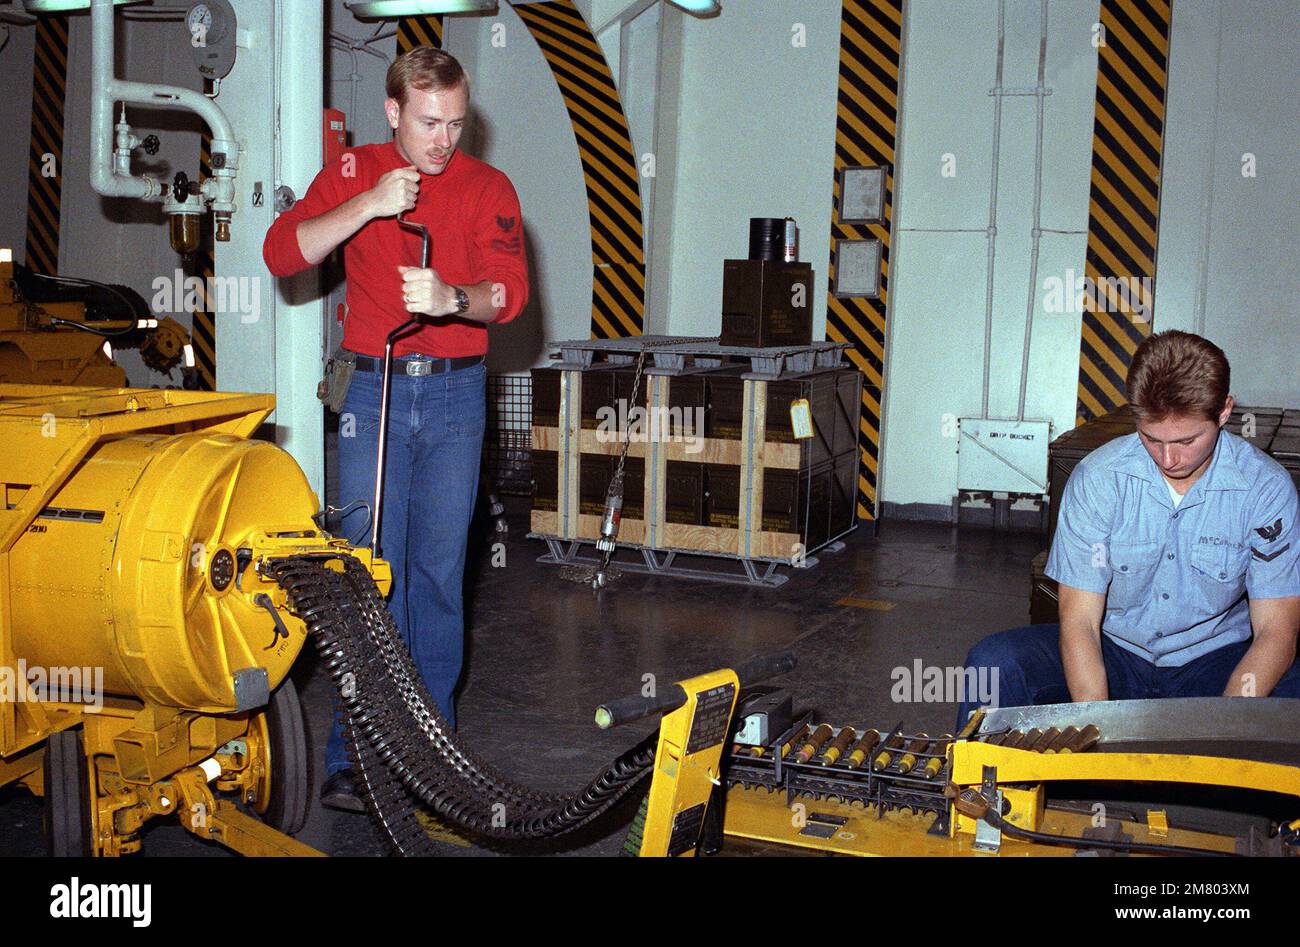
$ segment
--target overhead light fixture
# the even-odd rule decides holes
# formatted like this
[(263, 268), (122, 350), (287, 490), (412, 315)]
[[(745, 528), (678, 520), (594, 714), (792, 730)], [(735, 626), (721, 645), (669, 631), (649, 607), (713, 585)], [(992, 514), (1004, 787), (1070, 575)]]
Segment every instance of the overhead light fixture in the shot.
[(722, 11), (718, 0), (669, 0), (669, 2), (687, 12), (700, 17), (710, 17), (718, 14)]
[(462, 13), (497, 12), (497, 0), (345, 0), (345, 5), (356, 17), (365, 19), (382, 18), (391, 18)]
[[(88, 10), (92, 5), (91, 0), (22, 0), (27, 12), (34, 14), (58, 13)], [(142, 2), (142, 0), (113, 0), (114, 5), (123, 5)]]

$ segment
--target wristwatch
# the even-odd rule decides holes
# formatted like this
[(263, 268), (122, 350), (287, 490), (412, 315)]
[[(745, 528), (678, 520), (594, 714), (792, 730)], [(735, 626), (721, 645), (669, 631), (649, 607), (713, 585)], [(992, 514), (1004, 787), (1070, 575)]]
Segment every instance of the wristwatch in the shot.
[(470, 307), (470, 301), (468, 295), (465, 290), (459, 287), (452, 287), (454, 290), (456, 307), (456, 314), (462, 314), (467, 312)]

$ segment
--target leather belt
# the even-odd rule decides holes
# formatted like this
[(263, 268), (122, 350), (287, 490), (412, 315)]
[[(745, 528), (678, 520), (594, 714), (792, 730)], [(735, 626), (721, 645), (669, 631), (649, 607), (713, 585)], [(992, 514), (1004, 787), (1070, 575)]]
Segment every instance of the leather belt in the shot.
[[(411, 376), (422, 376), (438, 374), (472, 367), (484, 363), (484, 355), (450, 358), (437, 358), (421, 356), (393, 358), (394, 374), (405, 374)], [(368, 372), (383, 372), (383, 359), (357, 354), (355, 358), (355, 367), (357, 371)]]

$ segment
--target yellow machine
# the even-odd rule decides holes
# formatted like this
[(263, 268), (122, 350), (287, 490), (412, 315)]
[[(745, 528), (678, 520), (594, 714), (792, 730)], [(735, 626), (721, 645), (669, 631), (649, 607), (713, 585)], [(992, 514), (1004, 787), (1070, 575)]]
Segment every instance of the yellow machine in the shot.
[[(626, 853), (644, 856), (678, 856), (717, 851), (727, 841), (839, 855), (984, 856), (1055, 856), (1108, 851), (1130, 854), (1300, 855), (1300, 768), (1295, 757), (1300, 701), (1215, 698), (1056, 705), (977, 712), (958, 737), (838, 727), (816, 722), (812, 713), (794, 719), (788, 695), (758, 694), (732, 716), (738, 687), (794, 663), (787, 655), (764, 668), (718, 671), (682, 682), (659, 700), (629, 699), (597, 710), (597, 723), (605, 727), (664, 709), (650, 793), (627, 838)], [(1267, 793), (1278, 816), (1262, 831), (1259, 817), (1246, 821), (1231, 817), (1216, 825), (1213, 815), (1184, 819), (1179, 808), (1151, 798), (1163, 793), (1175, 803), (1186, 786)], [(1052, 788), (1063, 783), (1107, 786), (1146, 800), (1138, 804), (1079, 803), (1055, 799)], [(1186, 734), (1188, 721), (1213, 721), (1213, 736)]]
[[(118, 387), (126, 385), (126, 374), (109, 353), (118, 348), (137, 348), (146, 366), (165, 374), (179, 364), (194, 365), (189, 335), (182, 325), (170, 317), (154, 318), (141, 299), (125, 287), (109, 287), (83, 281), (26, 273), (27, 292), (22, 291), (10, 250), (0, 249), (0, 383)], [(102, 309), (116, 314), (118, 318), (91, 318)]]
[(318, 502), (293, 458), (274, 445), (249, 438), (274, 407), (271, 396), (174, 391), (0, 385), (0, 610), (0, 786), (17, 782), (45, 798), (47, 833), (55, 854), (121, 855), (141, 848), (140, 828), (153, 817), (174, 817), (190, 832), (247, 854), (319, 855), (291, 837), (304, 823), (311, 784), (301, 709), (287, 672), (310, 637), (342, 706), (353, 767), (383, 836), (398, 855), (436, 854), (437, 822), (498, 841), (548, 839), (580, 828), (603, 814), (640, 783), (654, 761), (655, 743), (643, 739), (572, 794), (558, 795), (517, 784), (466, 750), (429, 695), (384, 601), (391, 570), (371, 552), (330, 537), (316, 522)]
[(150, 818), (170, 815), (195, 834), (249, 854), (314, 854), (288, 836), (303, 826), (310, 782), (301, 712), (288, 673), (306, 638), (305, 625), (287, 608), (285, 591), (266, 576), (268, 566), (291, 557), (320, 556), (334, 565), (357, 560), (383, 587), (390, 581), (386, 564), (323, 533), (314, 523), (318, 501), (292, 457), (272, 444), (249, 439), (273, 408), (272, 396), (175, 391), (0, 385), (0, 680), (0, 786), (18, 781), (45, 798), (47, 827), (55, 853), (117, 855), (139, 849), (139, 829)]

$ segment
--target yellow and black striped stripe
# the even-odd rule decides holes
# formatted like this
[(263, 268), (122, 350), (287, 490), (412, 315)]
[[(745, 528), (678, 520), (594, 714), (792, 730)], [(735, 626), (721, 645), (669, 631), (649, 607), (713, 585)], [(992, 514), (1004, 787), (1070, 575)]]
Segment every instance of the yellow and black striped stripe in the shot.
[(424, 46), (443, 48), (443, 22), (442, 15), (406, 16), (398, 21), (397, 50), (399, 56), (417, 47)]
[[(200, 235), (199, 248), (192, 256), (187, 275), (199, 277), (203, 288), (200, 292), (202, 303), (201, 309), (191, 314), (191, 336), (200, 390), (216, 391), (216, 320), (212, 305), (207, 296), (207, 288), (215, 272), (214, 260), (213, 219), (209, 212), (200, 215)], [(205, 123), (201, 136), (199, 170), (200, 184), (211, 176), (211, 134)], [(211, 80), (204, 80), (205, 92), (211, 94)]]
[(1124, 380), (1134, 351), (1151, 332), (1151, 294), (1126, 299), (1116, 287), (1154, 287), (1172, 0), (1100, 0), (1104, 45), (1099, 46), (1089, 217), (1085, 270), (1087, 278), (1083, 313), (1076, 421), (1082, 423), (1124, 404)]
[(639, 172), (618, 90), (598, 42), (572, 0), (550, 0), (541, 3), (515, 4), (514, 9), (534, 36), (554, 75), (572, 122), (583, 169), (588, 198), (593, 256), (593, 291), (591, 333), (593, 338), (628, 337), (644, 333), (645, 276)]
[[(828, 291), (827, 339), (850, 342), (849, 359), (865, 375), (859, 429), (860, 464), (858, 498), (858, 518), (873, 520), (876, 516), (890, 249), (894, 185), (893, 175), (902, 35), (902, 0), (843, 0), (835, 151), (835, 213), (832, 220), (830, 271), (833, 282), (837, 239), (879, 239), (882, 245), (879, 299), (839, 299)], [(883, 223), (851, 226), (839, 223), (839, 172), (846, 166), (886, 167), (886, 191)]]
[[(67, 14), (40, 16), (36, 27), (29, 164), (28, 207), (26, 234), (26, 265), (35, 272), (57, 276), (59, 258), (61, 187), (63, 164), (64, 111), (66, 90), (69, 28)], [(53, 176), (44, 176), (50, 166), (45, 155), (53, 155)]]

